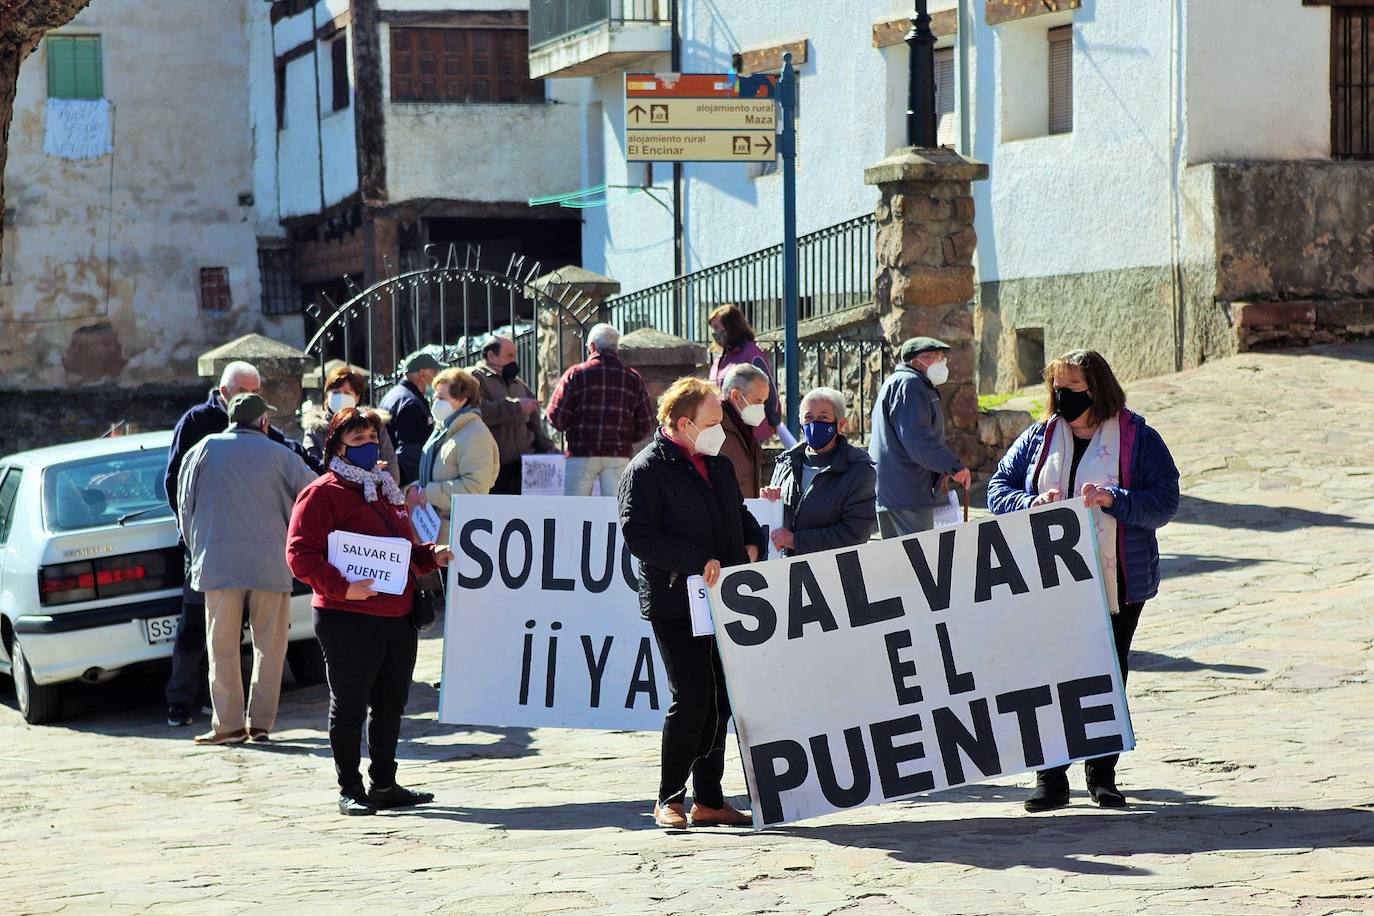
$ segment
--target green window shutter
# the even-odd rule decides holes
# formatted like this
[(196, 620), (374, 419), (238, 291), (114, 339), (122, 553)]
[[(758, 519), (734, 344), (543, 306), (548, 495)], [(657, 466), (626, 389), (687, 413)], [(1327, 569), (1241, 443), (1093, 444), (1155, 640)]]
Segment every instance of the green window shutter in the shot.
[(103, 98), (102, 59), (101, 39), (97, 36), (53, 36), (46, 40), (48, 67), (48, 94), (50, 98), (91, 100)]

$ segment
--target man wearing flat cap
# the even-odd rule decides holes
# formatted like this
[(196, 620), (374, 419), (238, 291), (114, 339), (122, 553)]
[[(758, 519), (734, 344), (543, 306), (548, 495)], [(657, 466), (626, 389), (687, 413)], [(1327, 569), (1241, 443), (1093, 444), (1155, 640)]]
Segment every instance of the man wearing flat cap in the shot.
[[(202, 439), (187, 452), (179, 470), (177, 512), (180, 531), (189, 551), (191, 586), (206, 598), (206, 635), (213, 714), (211, 731), (195, 738), (197, 744), (237, 744), (247, 740), (266, 741), (275, 722), (288, 637), (292, 576), (285, 559), (286, 533), (297, 494), (317, 477), (298, 457), (269, 438), (270, 420), (276, 409), (255, 393), (236, 394), (228, 404), (229, 429)], [(245, 602), (254, 646), (253, 674), (246, 716), (240, 664), (240, 647)]]
[(947, 445), (938, 387), (948, 379), (946, 356), (951, 346), (931, 337), (915, 337), (904, 341), (899, 350), (899, 365), (883, 385), (875, 401), (871, 422), (870, 454), (877, 468), (877, 501), (879, 533), (884, 538), (899, 537), (932, 529), (935, 508), (946, 500), (938, 487), (945, 474), (967, 489), (971, 483), (971, 473)]
[(435, 377), (444, 367), (430, 354), (419, 350), (405, 359), (401, 367), (405, 378), (389, 390), (378, 407), (389, 416), (387, 429), (395, 449), (397, 461), (400, 467), (400, 484), (404, 488), (418, 481), (422, 452), (434, 425), (427, 392)]

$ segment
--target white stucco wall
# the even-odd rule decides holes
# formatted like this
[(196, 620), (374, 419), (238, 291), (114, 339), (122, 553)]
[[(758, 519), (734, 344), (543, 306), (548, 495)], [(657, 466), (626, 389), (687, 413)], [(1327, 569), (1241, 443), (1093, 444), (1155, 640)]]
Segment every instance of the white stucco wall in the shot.
[[(265, 8), (258, 0), (188, 4), (181, 0), (96, 0), (59, 34), (101, 34), (104, 92), (114, 107), (114, 155), (75, 163), (46, 156), (43, 147), (47, 87), (45, 50), (30, 55), (20, 72), (6, 177), (10, 217), (0, 278), (0, 385), (44, 387), (114, 382), (121, 385), (194, 381), (197, 355), (239, 334), (256, 330), (284, 340), (300, 342), (300, 319), (268, 320), (261, 315), (255, 212), (237, 201), (240, 194), (256, 193), (249, 101), (249, 5)], [(200, 267), (228, 267), (234, 308), (226, 313), (205, 313), (197, 308)]]
[(1324, 158), (1330, 156), (1330, 8), (1280, 0), (1186, 0), (1188, 162), (1197, 163), (1226, 159), (1265, 158), (1289, 159)]
[(576, 82), (547, 80), (545, 104), (461, 104), (391, 103), (390, 30), (384, 22), (381, 35), (388, 197), (391, 202), (430, 198), (487, 202), (516, 201), (576, 189), (580, 174), (580, 152), (582, 87)]
[[(990, 180), (976, 185), (979, 276), (983, 282), (1169, 264), (1171, 247), (1172, 171), (1170, 88), (1170, 18), (1162, 4), (1120, 4), (1087, 0), (1073, 16), (1073, 65), (1074, 128), (1071, 133), (1022, 139), (1028, 129), (1023, 108), (1028, 81), (1048, 80), (1044, 71), (1024, 72), (1029, 45), (1044, 45), (1046, 29), (1069, 22), (1069, 14), (1050, 14), (990, 28), (978, 21), (974, 157), (990, 165)], [(1010, 53), (1017, 83), (1004, 87), (1006, 58)]]

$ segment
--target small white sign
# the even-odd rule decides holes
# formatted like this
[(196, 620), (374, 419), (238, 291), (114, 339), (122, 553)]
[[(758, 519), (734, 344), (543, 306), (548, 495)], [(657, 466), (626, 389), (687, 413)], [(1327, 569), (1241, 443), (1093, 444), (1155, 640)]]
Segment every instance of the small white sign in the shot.
[(522, 457), (522, 495), (549, 496), (563, 496), (565, 492), (566, 459), (563, 454), (527, 454)]
[(933, 528), (941, 528), (963, 524), (962, 509), (959, 497), (955, 491), (951, 490), (947, 494), (947, 504), (935, 507), (933, 515)]
[(344, 531), (330, 532), (328, 540), (328, 560), (350, 583), (366, 579), (373, 580), (373, 588), (379, 593), (401, 595), (405, 591), (409, 574), (411, 543), (403, 538), (379, 537)]
[(437, 542), (442, 523), (439, 515), (432, 505), (426, 502), (415, 507), (411, 513), (412, 526), (420, 542), (428, 544)]
[(714, 635), (715, 629), (709, 602), (709, 591), (702, 576), (698, 575), (693, 575), (688, 577), (686, 582), (693, 635), (698, 637)]

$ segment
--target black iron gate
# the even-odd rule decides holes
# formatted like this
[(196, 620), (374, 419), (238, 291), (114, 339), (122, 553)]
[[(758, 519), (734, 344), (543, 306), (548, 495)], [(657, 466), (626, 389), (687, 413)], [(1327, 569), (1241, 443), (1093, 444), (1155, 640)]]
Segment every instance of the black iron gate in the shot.
[(372, 403), (378, 403), (388, 388), (400, 381), (400, 366), (406, 356), (421, 349), (432, 354), (444, 365), (468, 367), (480, 361), (482, 343), (491, 333), (510, 337), (515, 342), (523, 378), (538, 392), (564, 371), (563, 358), (572, 342), (581, 343), (590, 299), (567, 286), (536, 287), (540, 263), (528, 264), (522, 256), (512, 256), (502, 273), (481, 267), (481, 249), (469, 247), (460, 259), (455, 245), (450, 247), (442, 263), (429, 246), (425, 252), (431, 263), (428, 267), (402, 272), (361, 290), (347, 280), (353, 295), (337, 307), (325, 297), (329, 312), (312, 306), (310, 312), (320, 326), (304, 349), (319, 364), (322, 380), (327, 362), (339, 359), (369, 372)]

